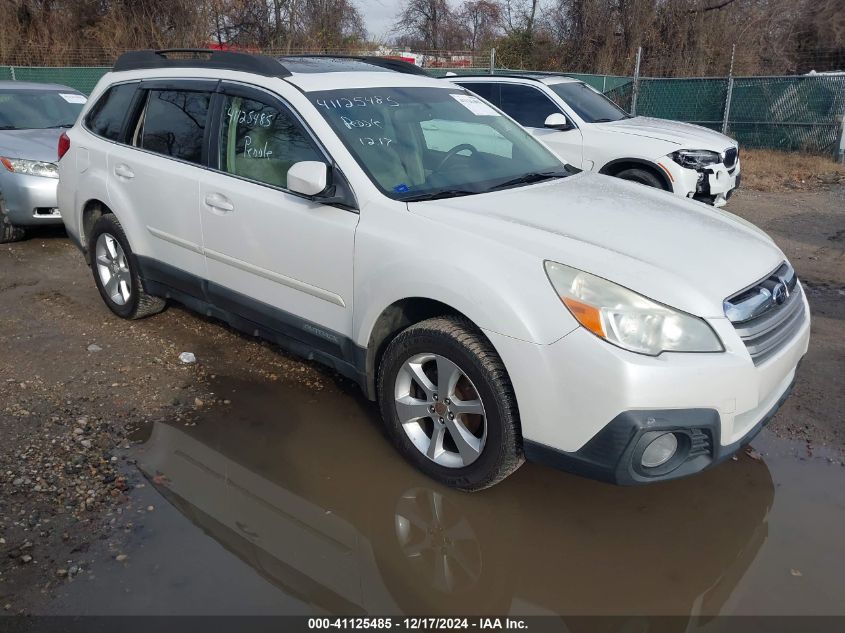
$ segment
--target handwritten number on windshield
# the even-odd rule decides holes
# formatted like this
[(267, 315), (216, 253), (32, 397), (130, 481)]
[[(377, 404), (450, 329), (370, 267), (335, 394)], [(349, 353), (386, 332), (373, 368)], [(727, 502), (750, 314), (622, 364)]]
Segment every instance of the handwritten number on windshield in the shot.
[(362, 137), (358, 139), (361, 144), (367, 146), (381, 145), (386, 147), (390, 145), (394, 140), (386, 137), (379, 137), (375, 138), (369, 137)]
[(330, 110), (337, 109), (359, 107), (384, 106), (397, 107), (401, 105), (391, 96), (384, 97), (376, 95), (374, 96), (356, 96), (351, 98), (343, 97), (328, 100), (320, 99), (316, 100), (317, 105)]

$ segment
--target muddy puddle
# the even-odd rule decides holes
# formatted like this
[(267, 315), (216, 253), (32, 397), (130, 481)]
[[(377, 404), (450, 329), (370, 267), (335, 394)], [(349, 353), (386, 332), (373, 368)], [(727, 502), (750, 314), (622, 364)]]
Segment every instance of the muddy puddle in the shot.
[(529, 464), (496, 488), (472, 495), (446, 489), (421, 476), (397, 456), (380, 431), (376, 410), (354, 392), (330, 387), (322, 392), (226, 379), (215, 385), (216, 397), (232, 401), (200, 418), (194, 426), (156, 424), (132, 452), (147, 480), (145, 492), (157, 511), (139, 514), (130, 525), (127, 563), (117, 564), (106, 556), (87, 580), (71, 583), (48, 611), (55, 613), (169, 613), (506, 614), (673, 614), (701, 624), (714, 614), (845, 614), (845, 537), (845, 470), (837, 460), (765, 433), (753, 445), (762, 457), (741, 456), (694, 478), (639, 488), (614, 487)]

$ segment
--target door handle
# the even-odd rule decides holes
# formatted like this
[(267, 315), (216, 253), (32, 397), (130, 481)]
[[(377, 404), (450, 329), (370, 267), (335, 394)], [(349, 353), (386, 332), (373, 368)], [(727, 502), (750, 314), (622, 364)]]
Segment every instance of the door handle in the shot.
[(234, 210), (234, 206), (225, 195), (217, 193), (212, 193), (205, 196), (205, 204), (212, 208), (225, 213), (230, 213)]
[(114, 167), (114, 174), (119, 177), (123, 178), (130, 179), (134, 178), (135, 174), (126, 164), (120, 164)]

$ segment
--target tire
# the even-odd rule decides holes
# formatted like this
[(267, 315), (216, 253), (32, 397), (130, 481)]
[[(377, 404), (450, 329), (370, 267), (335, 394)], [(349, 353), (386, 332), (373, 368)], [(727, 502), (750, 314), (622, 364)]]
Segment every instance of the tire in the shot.
[(621, 179), (636, 182), (648, 186), (663, 190), (665, 189), (663, 182), (656, 176), (652, 173), (644, 169), (634, 168), (630, 168), (619, 172), (615, 176)]
[[(121, 224), (113, 214), (105, 214), (98, 219), (91, 232), (88, 245), (91, 262), (91, 267), (95, 282), (102, 298), (111, 311), (121, 318), (132, 320), (146, 317), (161, 312), (166, 306), (166, 300), (146, 294), (139, 276), (136, 262)], [(106, 255), (106, 259), (101, 258), (102, 249), (109, 244), (109, 240), (113, 240), (111, 244), (118, 256), (111, 258), (112, 264), (106, 265), (111, 255)], [(106, 288), (105, 275), (118, 278), (128, 283), (124, 286), (120, 284)], [(100, 270), (107, 268), (106, 273)]]
[[(378, 395), (382, 415), (389, 436), (401, 454), (421, 471), (442, 484), (465, 491), (476, 491), (496, 484), (515, 471), (524, 461), (520, 423), (515, 395), (504, 365), (488, 340), (466, 319), (459, 317), (437, 317), (412, 325), (395, 337), (386, 350), (379, 366)], [(454, 439), (459, 436), (467, 439), (459, 442)]]
[(6, 213), (2, 198), (0, 198), (0, 244), (11, 243), (23, 240), (26, 236), (26, 230), (22, 227), (16, 226), (11, 223)]

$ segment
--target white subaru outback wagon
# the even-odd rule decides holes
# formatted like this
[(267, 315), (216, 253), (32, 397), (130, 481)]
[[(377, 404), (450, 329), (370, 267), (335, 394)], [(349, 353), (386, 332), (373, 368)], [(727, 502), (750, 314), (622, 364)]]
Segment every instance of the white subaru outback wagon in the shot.
[(103, 300), (114, 313), (128, 320), (153, 315), (173, 300), (328, 365), (359, 383), (369, 398), (378, 400), (388, 434), (402, 455), (433, 478), (456, 488), (476, 490), (499, 482), (526, 460), (548, 463), (586, 476), (627, 485), (687, 476), (729, 457), (756, 434), (786, 398), (809, 339), (809, 310), (797, 277), (781, 251), (762, 231), (730, 214), (632, 183), (570, 169), (508, 116), (460, 87), (369, 58), (267, 57), (217, 51), (197, 60), (145, 50), (124, 55), (96, 87), (80, 119), (61, 141), (59, 204), (70, 236), (86, 255)]

